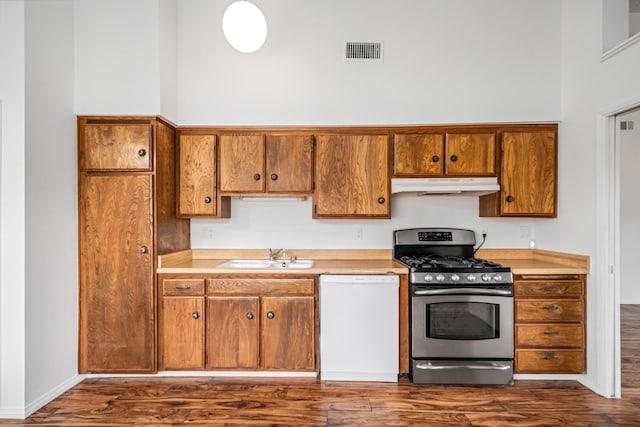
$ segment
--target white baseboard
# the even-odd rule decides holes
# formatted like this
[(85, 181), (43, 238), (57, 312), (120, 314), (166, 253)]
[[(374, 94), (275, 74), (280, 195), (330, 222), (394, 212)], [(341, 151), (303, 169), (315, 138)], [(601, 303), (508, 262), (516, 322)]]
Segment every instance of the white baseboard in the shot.
[(0, 419), (25, 419), (65, 392), (79, 383), (86, 378), (86, 375), (82, 375), (76, 374), (42, 395), (25, 407), (4, 407), (0, 408)]
[(156, 374), (89, 374), (85, 376), (88, 378), (125, 378), (136, 377), (143, 378), (166, 377), (253, 377), (276, 378), (285, 377), (308, 378), (317, 378), (318, 374), (314, 372), (266, 371), (160, 371)]

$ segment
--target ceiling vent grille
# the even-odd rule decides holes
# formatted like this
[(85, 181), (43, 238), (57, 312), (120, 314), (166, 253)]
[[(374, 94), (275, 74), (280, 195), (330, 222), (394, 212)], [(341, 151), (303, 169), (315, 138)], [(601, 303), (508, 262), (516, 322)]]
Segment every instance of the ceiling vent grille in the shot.
[(382, 42), (346, 42), (345, 58), (348, 59), (371, 60), (382, 60)]

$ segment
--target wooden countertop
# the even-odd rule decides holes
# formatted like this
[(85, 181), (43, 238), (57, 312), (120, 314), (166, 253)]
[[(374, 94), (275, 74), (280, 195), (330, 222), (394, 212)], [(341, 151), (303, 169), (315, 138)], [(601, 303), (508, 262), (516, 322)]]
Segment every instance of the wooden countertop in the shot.
[[(295, 256), (299, 259), (310, 259), (314, 261), (314, 267), (306, 269), (279, 269), (275, 270), (261, 269), (231, 269), (217, 268), (217, 266), (231, 259), (267, 259), (268, 249), (227, 249), (194, 249), (159, 256), (157, 272), (161, 274), (242, 274), (250, 273), (279, 274), (406, 274), (409, 269), (392, 258), (392, 250), (377, 249), (365, 250), (286, 250), (286, 257)], [(494, 261), (511, 267), (513, 274), (525, 275), (548, 274), (588, 274), (590, 267), (589, 257), (580, 255), (534, 249), (481, 249), (476, 253), (476, 257)]]
[(169, 274), (183, 273), (196, 274), (245, 274), (249, 272), (255, 274), (310, 274), (314, 275), (325, 274), (408, 274), (408, 268), (393, 259), (391, 250), (286, 250), (286, 260), (295, 255), (298, 259), (312, 259), (315, 265), (311, 268), (298, 269), (294, 268), (264, 269), (239, 269), (217, 268), (217, 266), (231, 259), (253, 259), (266, 260), (268, 256), (268, 250), (245, 250), (195, 249), (159, 256), (157, 272)]
[(496, 262), (511, 267), (513, 274), (522, 275), (535, 275), (544, 274), (548, 275), (559, 274), (588, 274), (590, 269), (590, 260), (588, 256), (535, 249), (481, 249), (476, 252), (476, 257)]

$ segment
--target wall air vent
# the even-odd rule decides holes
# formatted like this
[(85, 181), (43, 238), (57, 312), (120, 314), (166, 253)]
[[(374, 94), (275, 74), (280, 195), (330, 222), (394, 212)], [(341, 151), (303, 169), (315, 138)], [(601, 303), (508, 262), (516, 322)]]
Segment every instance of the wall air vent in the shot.
[(382, 60), (382, 42), (346, 42), (345, 57), (347, 59), (370, 60)]

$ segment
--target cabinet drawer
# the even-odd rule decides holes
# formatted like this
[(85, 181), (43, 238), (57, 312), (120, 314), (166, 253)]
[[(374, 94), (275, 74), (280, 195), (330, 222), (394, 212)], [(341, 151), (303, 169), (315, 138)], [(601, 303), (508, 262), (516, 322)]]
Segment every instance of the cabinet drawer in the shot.
[(173, 296), (182, 295), (203, 295), (204, 287), (204, 279), (165, 279), (162, 281), (163, 291), (163, 295), (169, 295)]
[(515, 373), (582, 373), (585, 369), (585, 355), (583, 351), (579, 350), (555, 350), (547, 351), (525, 350), (516, 350), (515, 357)]
[(84, 170), (151, 170), (151, 154), (152, 128), (150, 124), (87, 124), (84, 128)]
[(584, 330), (582, 324), (577, 325), (516, 325), (515, 330), (515, 345), (519, 348), (527, 347), (544, 348), (584, 348)]
[(514, 291), (515, 297), (565, 297), (580, 298), (583, 294), (582, 281), (543, 281), (527, 282), (515, 281), (514, 286)]
[(515, 302), (515, 322), (582, 322), (584, 313), (583, 302), (580, 300), (523, 300)]
[(271, 296), (282, 295), (314, 295), (314, 279), (287, 279), (285, 278), (271, 279), (207, 279), (207, 293), (218, 295), (245, 295), (266, 294)]

